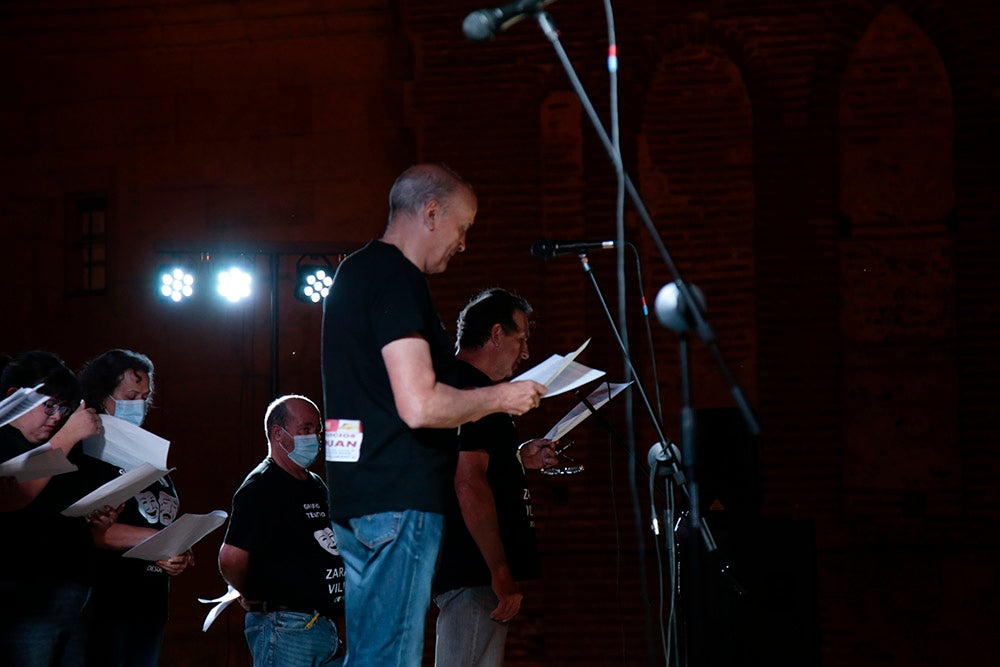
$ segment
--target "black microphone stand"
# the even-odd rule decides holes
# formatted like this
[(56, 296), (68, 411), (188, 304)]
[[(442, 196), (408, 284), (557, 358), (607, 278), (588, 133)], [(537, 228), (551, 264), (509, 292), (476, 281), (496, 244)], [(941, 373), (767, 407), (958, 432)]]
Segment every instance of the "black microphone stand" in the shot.
[[(683, 299), (690, 307), (696, 330), (703, 343), (710, 351), (751, 434), (759, 436), (760, 426), (742, 391), (729, 369), (718, 346), (716, 335), (706, 319), (703, 309), (677, 268), (630, 177), (626, 173), (624, 177), (627, 194), (637, 210), (645, 226), (674, 280)], [(613, 163), (620, 164), (621, 160), (596, 112), (561, 43), (558, 32), (547, 12), (541, 9), (535, 16), (542, 31), (551, 43), (587, 115)]]
[[(709, 350), (751, 434), (760, 434), (760, 426), (741, 389), (729, 369), (719, 347), (715, 333), (707, 321), (702, 305), (682, 277), (655, 226), (630, 177), (625, 173), (620, 156), (598, 116), (561, 43), (558, 32), (547, 12), (540, 10), (535, 15), (540, 28), (552, 45), (580, 101), (611, 160), (619, 170), (628, 194), (674, 280), (682, 301), (686, 304), (695, 329), (703, 343)], [(694, 419), (688, 395), (681, 413), (683, 457), (685, 462), (686, 482), (684, 489), (689, 501), (689, 560), (695, 567), (699, 556), (698, 541), (710, 553), (715, 552), (715, 544), (707, 525), (700, 515), (699, 500), (694, 463)], [(690, 602), (699, 606), (694, 609), (690, 608), (692, 629), (691, 642), (688, 653), (696, 667), (701, 667), (701, 660), (704, 653), (700, 603), (701, 591), (694, 588), (700, 584), (698, 576), (691, 576)], [(638, 378), (623, 340), (624, 330), (620, 332), (616, 327), (591, 270), (585, 252), (578, 254), (601, 302), (632, 377)], [(640, 382), (636, 381), (636, 386), (643, 401), (665, 450), (669, 451), (669, 441), (663, 434), (661, 426)], [(682, 343), (683, 382), (687, 385), (687, 340), (684, 336)]]
[[(683, 406), (681, 416), (683, 477), (676, 474), (678, 463), (671, 453), (670, 440), (664, 433), (642, 384), (636, 380), (635, 386), (651, 419), (659, 440), (654, 446), (661, 445), (660, 464), (674, 470), (674, 475), (668, 473), (666, 493), (670, 494), (670, 479), (679, 477), (685, 480), (680, 487), (688, 499), (689, 507), (687, 523), (688, 549), (687, 568), (690, 573), (688, 591), (689, 626), (691, 630), (687, 652), (695, 667), (700, 667), (704, 649), (704, 636), (702, 618), (699, 559), (702, 551), (697, 548), (700, 542), (709, 558), (717, 555), (717, 546), (707, 522), (700, 514), (698, 485), (695, 475), (694, 416), (691, 405), (687, 337), (683, 332), (680, 340), (683, 398)], [(633, 378), (638, 377), (629, 353), (614, 324), (614, 320), (591, 268), (585, 251), (578, 254), (584, 272), (593, 287), (600, 305), (609, 323), (624, 360)], [(672, 528), (665, 517), (664, 533), (668, 552), (674, 549)], [(724, 564), (720, 571), (729, 573), (729, 566)]]
[(701, 580), (700, 555), (697, 546), (698, 540), (696, 527), (702, 525), (699, 490), (695, 473), (696, 465), (694, 439), (694, 415), (691, 403), (690, 374), (687, 332), (681, 332), (679, 336), (679, 345), (682, 393), (681, 424), (681, 456), (687, 482), (686, 486), (689, 504), (687, 519), (687, 543), (688, 547), (684, 553), (689, 585), (685, 591), (691, 594), (681, 596), (687, 610), (686, 623), (688, 642), (686, 654), (691, 664), (697, 667), (703, 666), (704, 648), (704, 634)]

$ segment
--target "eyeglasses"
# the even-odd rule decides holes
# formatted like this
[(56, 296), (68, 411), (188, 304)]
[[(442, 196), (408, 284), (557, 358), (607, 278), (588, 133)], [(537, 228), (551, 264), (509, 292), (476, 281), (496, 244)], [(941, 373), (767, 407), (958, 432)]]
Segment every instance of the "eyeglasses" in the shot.
[(67, 416), (71, 411), (71, 406), (51, 400), (48, 400), (43, 405), (44, 412), (48, 417), (58, 413), (60, 418)]
[(571, 442), (553, 452), (560, 458), (572, 464), (557, 468), (546, 468), (539, 470), (543, 475), (552, 476), (560, 476), (577, 474), (583, 472), (585, 468), (569, 455), (563, 452), (575, 443)]

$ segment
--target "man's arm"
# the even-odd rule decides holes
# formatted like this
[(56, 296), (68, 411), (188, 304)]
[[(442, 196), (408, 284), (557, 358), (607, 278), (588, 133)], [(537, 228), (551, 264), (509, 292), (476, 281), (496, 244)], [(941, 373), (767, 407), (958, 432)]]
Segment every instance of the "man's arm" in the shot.
[(502, 383), (488, 387), (469, 389), (457, 389), (438, 381), (433, 366), (429, 344), (420, 336), (415, 334), (393, 341), (382, 348), (382, 354), (388, 373), (397, 410), (405, 423), (411, 428), (452, 428), (497, 412), (521, 415), (538, 405), (546, 390), (544, 386), (531, 381)]
[(15, 511), (25, 508), (36, 498), (50, 481), (51, 477), (46, 477), (19, 483), (14, 477), (3, 477), (4, 482), (0, 484), (0, 512)]
[(140, 543), (157, 532), (155, 528), (134, 526), (115, 522), (105, 530), (93, 530), (94, 545), (103, 549), (121, 551), (126, 550)]
[(223, 543), (219, 553), (219, 570), (225, 580), (235, 589), (241, 593), (240, 603), (245, 609), (248, 602), (243, 595), (248, 576), (250, 556), (250, 552), (238, 547), (229, 544)]
[(491, 583), (500, 603), (491, 614), (492, 619), (502, 622), (508, 622), (518, 613), (523, 596), (512, 576), (504, 547), (501, 541), (494, 496), (487, 479), (488, 454), (482, 451), (461, 451), (455, 477), (455, 488), (464, 521), (486, 562), (491, 574)]

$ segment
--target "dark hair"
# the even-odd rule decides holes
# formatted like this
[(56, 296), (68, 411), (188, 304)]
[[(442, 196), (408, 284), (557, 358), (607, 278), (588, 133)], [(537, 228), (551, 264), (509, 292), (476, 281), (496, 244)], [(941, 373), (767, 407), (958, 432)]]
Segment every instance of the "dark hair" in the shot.
[(290, 400), (296, 399), (304, 401), (311, 405), (320, 414), (318, 406), (310, 399), (304, 396), (295, 394), (290, 394), (279, 397), (270, 403), (265, 412), (264, 421), (266, 438), (270, 441), (270, 432), (272, 427), (277, 425), (283, 428), (287, 425), (288, 411), (287, 405)]
[(476, 349), (481, 347), (488, 341), (494, 324), (500, 324), (505, 333), (509, 334), (517, 331), (517, 324), (514, 320), (515, 311), (521, 311), (528, 317), (532, 311), (530, 304), (523, 298), (501, 288), (490, 288), (475, 296), (463, 309), (459, 315), (457, 323), (457, 349)]
[(150, 384), (150, 397), (152, 396), (154, 367), (149, 357), (141, 353), (123, 349), (112, 349), (88, 361), (79, 376), (83, 397), (88, 408), (94, 408), (99, 413), (105, 412), (103, 405), (104, 399), (111, 396), (123, 379), (126, 371), (143, 372), (148, 373)]
[(9, 390), (25, 387), (33, 387), (44, 382), (40, 392), (69, 405), (76, 405), (80, 399), (80, 388), (76, 377), (57, 355), (46, 351), (30, 351), (16, 355), (4, 366), (0, 379), (0, 397), (6, 396)]
[(435, 199), (444, 206), (456, 194), (463, 189), (474, 195), (473, 187), (468, 182), (446, 165), (420, 164), (410, 167), (397, 177), (389, 193), (389, 225), (399, 213), (417, 214), (424, 205)]

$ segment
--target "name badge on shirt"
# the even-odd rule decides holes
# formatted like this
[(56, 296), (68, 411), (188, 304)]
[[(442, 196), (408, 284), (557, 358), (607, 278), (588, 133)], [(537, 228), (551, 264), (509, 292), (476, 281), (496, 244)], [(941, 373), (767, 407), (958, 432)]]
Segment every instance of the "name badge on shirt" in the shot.
[(360, 457), (363, 434), (362, 425), (359, 420), (329, 419), (326, 421), (325, 440), (325, 458), (328, 462), (351, 463), (357, 462)]

